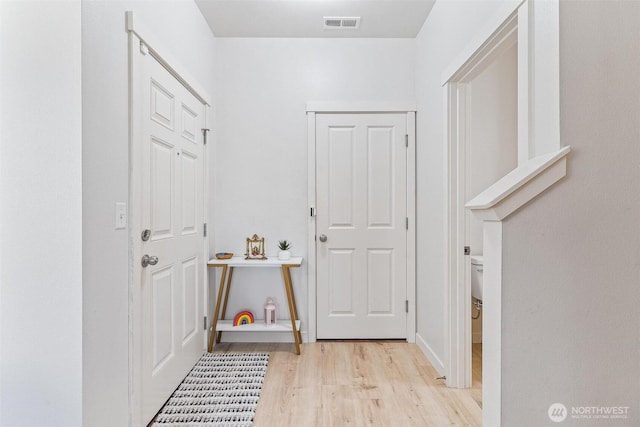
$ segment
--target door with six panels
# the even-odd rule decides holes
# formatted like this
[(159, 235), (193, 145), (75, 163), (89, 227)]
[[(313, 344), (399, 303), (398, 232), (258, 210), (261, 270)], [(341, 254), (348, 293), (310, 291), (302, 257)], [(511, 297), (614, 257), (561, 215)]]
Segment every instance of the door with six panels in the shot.
[(151, 257), (151, 263), (141, 269), (140, 290), (142, 305), (142, 388), (141, 392), (142, 420), (148, 423), (202, 355), (204, 343), (204, 330), (202, 325), (204, 289), (203, 282), (204, 245), (203, 240), (204, 195), (203, 184), (204, 154), (203, 135), (205, 106), (148, 53), (141, 60), (142, 76), (141, 90), (142, 120), (141, 144), (140, 169), (141, 227), (150, 231), (146, 240), (141, 238), (141, 253)]

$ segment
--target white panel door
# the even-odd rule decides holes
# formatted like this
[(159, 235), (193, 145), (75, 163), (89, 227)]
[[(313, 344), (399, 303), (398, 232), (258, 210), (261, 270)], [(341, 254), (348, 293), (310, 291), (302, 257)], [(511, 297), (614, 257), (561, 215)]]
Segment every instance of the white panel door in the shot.
[(148, 54), (142, 62), (142, 125), (140, 179), (141, 216), (142, 228), (150, 230), (148, 241), (141, 241), (141, 253), (158, 257), (158, 263), (141, 269), (142, 330), (141, 344), (142, 348), (142, 419), (146, 424), (153, 417), (201, 356), (204, 345), (203, 313), (204, 283), (202, 275), (204, 258), (203, 247), (203, 182), (204, 153), (202, 132), (205, 107), (161, 65)]
[(406, 338), (407, 318), (405, 306), (407, 291), (406, 227), (407, 209), (407, 152), (405, 144), (407, 129), (407, 114), (316, 114), (316, 178), (317, 216), (316, 220), (317, 286), (317, 339), (363, 339)]

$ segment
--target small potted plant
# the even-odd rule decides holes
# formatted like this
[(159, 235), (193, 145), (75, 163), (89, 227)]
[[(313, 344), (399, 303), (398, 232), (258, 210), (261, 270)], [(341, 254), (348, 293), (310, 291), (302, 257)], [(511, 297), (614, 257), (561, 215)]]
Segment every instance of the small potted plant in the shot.
[(278, 259), (282, 260), (286, 260), (290, 259), (291, 255), (289, 250), (292, 246), (292, 243), (286, 240), (280, 240), (278, 246), (280, 250), (278, 254)]

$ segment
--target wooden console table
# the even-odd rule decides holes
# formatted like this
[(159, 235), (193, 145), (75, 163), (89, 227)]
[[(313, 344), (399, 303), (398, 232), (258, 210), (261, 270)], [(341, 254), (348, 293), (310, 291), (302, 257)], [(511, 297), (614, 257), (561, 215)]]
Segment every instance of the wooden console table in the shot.
[[(300, 267), (303, 257), (292, 257), (288, 260), (280, 260), (276, 257), (270, 257), (265, 260), (247, 260), (242, 257), (234, 257), (230, 259), (211, 259), (207, 265), (212, 268), (221, 267), (222, 269), (212, 325), (209, 338), (208, 351), (212, 351), (214, 345), (214, 336), (217, 335), (215, 342), (220, 343), (222, 331), (231, 331), (272, 332), (293, 331), (296, 353), (300, 355), (300, 345), (302, 341), (300, 326), (290, 271), (291, 267)], [(253, 324), (234, 327), (232, 320), (225, 320), (227, 306), (233, 274), (235, 268), (266, 268), (281, 268), (291, 321), (291, 326), (281, 323), (269, 326), (257, 322)], [(222, 302), (222, 312), (220, 312)]]

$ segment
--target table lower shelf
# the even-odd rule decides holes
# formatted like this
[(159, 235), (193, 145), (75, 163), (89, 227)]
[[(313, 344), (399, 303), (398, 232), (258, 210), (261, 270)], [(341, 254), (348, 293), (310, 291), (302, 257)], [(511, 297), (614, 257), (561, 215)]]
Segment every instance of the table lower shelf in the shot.
[[(216, 331), (229, 332), (291, 332), (292, 330), (291, 321), (288, 319), (284, 319), (275, 324), (270, 325), (266, 325), (263, 320), (256, 319), (255, 323), (237, 326), (234, 326), (232, 320), (218, 320), (216, 327)], [(296, 320), (296, 330), (300, 331), (300, 320)]]

